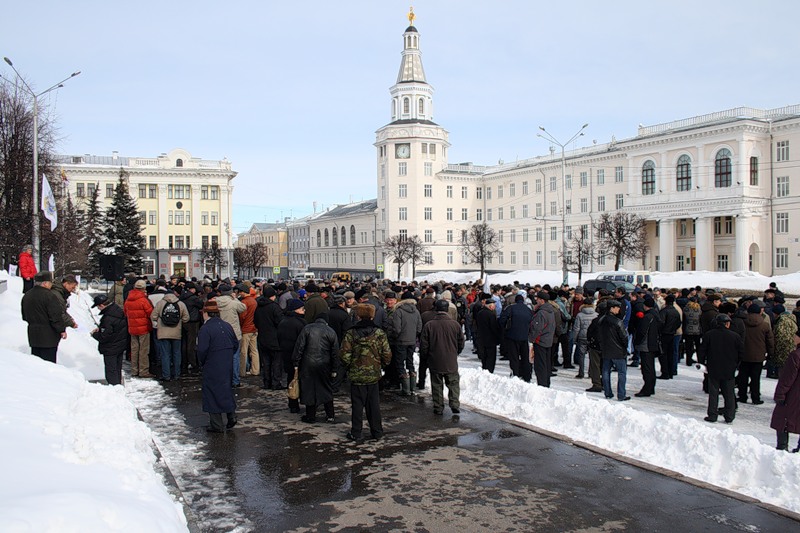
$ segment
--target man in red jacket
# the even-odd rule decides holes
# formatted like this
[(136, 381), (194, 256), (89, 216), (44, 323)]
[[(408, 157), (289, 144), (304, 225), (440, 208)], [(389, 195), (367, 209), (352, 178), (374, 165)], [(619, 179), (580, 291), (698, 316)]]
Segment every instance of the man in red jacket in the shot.
[(142, 280), (137, 280), (134, 285), (134, 289), (130, 291), (127, 299), (124, 304), (124, 313), (127, 318), (128, 330), (131, 336), (131, 373), (133, 377), (148, 378), (154, 378), (149, 369), (150, 335), (152, 324), (150, 317), (153, 310), (153, 306), (146, 293), (146, 282)]
[(28, 244), (22, 250), (18, 259), (19, 274), (23, 279), (23, 294), (34, 286), (34, 276), (38, 273), (32, 254), (33, 249), (32, 245)]

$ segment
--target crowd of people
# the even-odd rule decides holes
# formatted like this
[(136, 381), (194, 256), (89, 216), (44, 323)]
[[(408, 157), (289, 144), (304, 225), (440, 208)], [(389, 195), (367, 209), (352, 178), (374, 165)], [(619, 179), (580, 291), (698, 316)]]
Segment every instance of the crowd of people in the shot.
[[(789, 433), (800, 433), (800, 356), (798, 326), (800, 303), (790, 312), (783, 295), (773, 282), (760, 298), (743, 297), (734, 302), (716, 290), (696, 288), (664, 290), (642, 286), (629, 293), (621, 286), (613, 293), (584, 294), (581, 287), (502, 286), (380, 281), (329, 281), (322, 284), (265, 280), (242, 281), (178, 278), (148, 280), (130, 276), (94, 298), (101, 320), (92, 335), (98, 340), (109, 384), (120, 384), (123, 354), (130, 354), (132, 378), (167, 381), (202, 372), (204, 410), (210, 414), (210, 432), (224, 432), (237, 424), (235, 390), (246, 377), (256, 377), (265, 390), (285, 391), (293, 377), (299, 380), (299, 396), (287, 399), (289, 412), (300, 413), (303, 423), (335, 422), (334, 395), (351, 394), (351, 428), (345, 437), (361, 442), (365, 411), (371, 439), (381, 439), (380, 390), (393, 391), (406, 397), (425, 387), (429, 373), (434, 414), (444, 414), (445, 385), (450, 412), (460, 413), (458, 356), (470, 340), (484, 370), (495, 373), (498, 359), (507, 361), (512, 375), (545, 388), (560, 371), (576, 369), (575, 379), (590, 379), (589, 393), (603, 393), (609, 400), (615, 397), (619, 401), (630, 401), (626, 386), (628, 368), (640, 368), (644, 385), (634, 396), (644, 399), (654, 395), (659, 380), (672, 380), (683, 364), (704, 368), (703, 390), (708, 393), (707, 422), (734, 422), (738, 403), (763, 404), (760, 385), (765, 364), (768, 378), (778, 378), (772, 422), (780, 449), (788, 449)], [(28, 321), (32, 353), (53, 362), (59, 341), (73, 325), (65, 305), (77, 282), (69, 275), (53, 288), (52, 272), (35, 273), (33, 289), (22, 297), (23, 318)]]

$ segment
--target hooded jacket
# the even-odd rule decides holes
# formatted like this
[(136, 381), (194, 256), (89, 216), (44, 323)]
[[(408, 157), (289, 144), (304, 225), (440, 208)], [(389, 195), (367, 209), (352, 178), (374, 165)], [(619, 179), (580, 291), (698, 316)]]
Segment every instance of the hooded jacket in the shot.
[(238, 340), (241, 340), (242, 336), (242, 332), (239, 320), (239, 313), (245, 311), (246, 305), (234, 298), (230, 294), (226, 294), (215, 297), (215, 299), (220, 311), (220, 318), (231, 325)]
[(249, 295), (248, 295), (241, 300), (241, 303), (245, 305), (245, 310), (239, 313), (239, 318), (241, 333), (257, 333), (257, 328), (254, 322), (254, 315), (258, 306), (255, 298)]
[[(283, 319), (283, 315), (279, 303), (271, 299), (261, 295), (256, 301), (257, 307), (254, 313), (254, 323), (258, 333), (257, 344), (265, 349), (269, 351), (276, 351), (281, 350), (278, 331), (279, 325)], [(297, 335), (292, 336), (292, 346), (290, 351), (293, 351), (293, 343)], [(300, 326), (300, 330), (305, 323), (301, 316), (302, 323)], [(292, 316), (297, 313), (291, 312)]]
[[(151, 319), (157, 323), (157, 338), (160, 340), (168, 339), (179, 340), (182, 338), (182, 324), (189, 322), (189, 314), (185, 304), (179, 301), (177, 296), (172, 293), (167, 293), (156, 305), (151, 313)], [(178, 307), (180, 311), (180, 322), (174, 326), (170, 326), (164, 325), (161, 319), (161, 314), (167, 303), (175, 303)]]
[(588, 328), (592, 321), (598, 316), (597, 312), (592, 305), (585, 304), (581, 306), (580, 311), (575, 317), (572, 330), (574, 339), (584, 342), (587, 342), (587, 334)]
[(105, 356), (114, 356), (122, 354), (127, 348), (127, 344), (128, 328), (123, 309), (115, 303), (112, 303), (100, 311), (101, 320), (97, 331), (92, 334), (93, 338), (98, 341), (98, 348), (101, 354)]
[(451, 318), (447, 312), (437, 312), (436, 316), (427, 323), (423, 329), (420, 339), (420, 357), (427, 357), (430, 373), (445, 374), (453, 374), (458, 373), (458, 356), (465, 346), (465, 338), (459, 322)]
[(749, 313), (745, 321), (745, 345), (744, 354), (742, 360), (746, 362), (763, 362), (768, 357), (772, 358), (774, 351), (774, 336), (771, 327), (764, 320), (761, 314)]
[(398, 302), (395, 306), (389, 318), (390, 323), (388, 330), (390, 342), (396, 345), (415, 345), (418, 337), (422, 331), (422, 322), (420, 314), (416, 306), (416, 301), (412, 299), (405, 299)]
[(533, 318), (530, 327), (528, 339), (532, 344), (538, 344), (543, 347), (548, 348), (552, 346), (554, 337), (556, 332), (557, 322), (555, 311), (556, 308), (549, 304), (549, 302), (545, 302), (537, 307), (533, 314)]
[(144, 335), (150, 332), (152, 328), (151, 314), (154, 308), (147, 295), (143, 290), (134, 289), (130, 293), (124, 305), (124, 312), (127, 318), (128, 330), (131, 336), (135, 336)]
[(683, 331), (684, 335), (699, 336), (702, 334), (700, 323), (701, 312), (699, 303), (689, 301), (683, 310), (684, 315), (683, 320)]
[(351, 383), (355, 385), (366, 385), (378, 383), (381, 377), (381, 368), (390, 364), (392, 356), (387, 336), (384, 331), (377, 327), (372, 320), (363, 320), (358, 322), (350, 329), (345, 332), (340, 351), (340, 357), (346, 368)]

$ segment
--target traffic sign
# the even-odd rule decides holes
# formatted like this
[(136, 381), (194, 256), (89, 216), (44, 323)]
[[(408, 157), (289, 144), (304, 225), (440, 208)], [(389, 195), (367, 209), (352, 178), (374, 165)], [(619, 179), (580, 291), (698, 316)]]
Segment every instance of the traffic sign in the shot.
[(384, 265), (382, 264), (378, 264), (376, 268), (377, 272), (383, 272), (384, 270)]
[(281, 267), (277, 266), (276, 266), (274, 267), (273, 268), (273, 274), (280, 274), (281, 270)]

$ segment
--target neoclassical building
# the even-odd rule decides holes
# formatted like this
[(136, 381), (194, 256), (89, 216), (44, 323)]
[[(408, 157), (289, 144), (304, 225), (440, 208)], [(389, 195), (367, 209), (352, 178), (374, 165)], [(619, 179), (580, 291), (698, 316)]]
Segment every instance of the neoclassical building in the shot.
[(278, 222), (274, 223), (254, 223), (247, 232), (238, 234), (235, 247), (243, 248), (261, 242), (264, 246), (267, 258), (265, 264), (260, 267), (255, 275), (259, 277), (272, 278), (285, 278), (289, 275), (288, 262), (288, 239), (287, 222)]
[(232, 245), (231, 208), (233, 186), (232, 182), (236, 175), (228, 160), (205, 160), (193, 157), (186, 150), (176, 149), (156, 157), (122, 157), (115, 152), (110, 156), (76, 155), (59, 156), (59, 164), (68, 182), (68, 189), (80, 209), (92, 195), (93, 189), (99, 188), (99, 199), (103, 208), (109, 206), (122, 168), (127, 174), (130, 193), (137, 204), (146, 248), (144, 252), (144, 275), (174, 274), (199, 277), (211, 272), (211, 267), (202, 263), (200, 251), (202, 247), (216, 243), (228, 258), (228, 266), (221, 271), (222, 276), (230, 275), (232, 263), (229, 256)]

